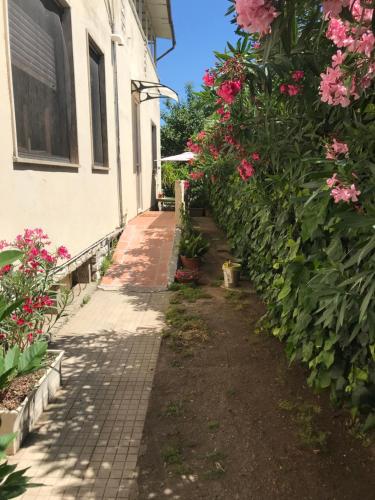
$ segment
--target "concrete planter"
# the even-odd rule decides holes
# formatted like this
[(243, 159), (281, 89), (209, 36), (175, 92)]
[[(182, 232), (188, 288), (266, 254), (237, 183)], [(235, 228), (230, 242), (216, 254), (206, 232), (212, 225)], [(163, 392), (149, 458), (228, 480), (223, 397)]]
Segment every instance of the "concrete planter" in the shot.
[(56, 357), (50, 366), (31, 392), (24, 400), (18, 408), (14, 410), (0, 410), (0, 435), (11, 433), (17, 433), (15, 440), (11, 443), (6, 451), (8, 455), (14, 455), (19, 449), (23, 441), (27, 435), (33, 428), (50, 401), (53, 400), (57, 392), (61, 385), (61, 365), (64, 351), (58, 350), (49, 350), (48, 354), (56, 354)]

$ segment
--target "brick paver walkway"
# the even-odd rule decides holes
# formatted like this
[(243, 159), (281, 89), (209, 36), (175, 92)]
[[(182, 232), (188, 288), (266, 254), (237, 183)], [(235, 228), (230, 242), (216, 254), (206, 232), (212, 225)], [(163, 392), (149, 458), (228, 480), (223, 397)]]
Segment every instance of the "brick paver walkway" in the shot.
[[(64, 385), (55, 403), (50, 405), (34, 432), (29, 436), (21, 450), (9, 462), (18, 464), (19, 468), (30, 467), (28, 475), (45, 486), (30, 490), (20, 498), (25, 499), (45, 500), (128, 499), (136, 498), (136, 465), (149, 398), (160, 345), (160, 334), (164, 324), (164, 312), (168, 301), (166, 292), (130, 292), (97, 290), (91, 299), (59, 332), (54, 348), (62, 348), (67, 352), (63, 366)], [(147, 262), (149, 250), (153, 254), (152, 246), (144, 247), (143, 262)], [(172, 250), (172, 239), (168, 250), (164, 253), (165, 258), (170, 257)], [(153, 280), (154, 286), (163, 284)]]
[(166, 288), (168, 281), (168, 269), (174, 237), (175, 217), (175, 212), (145, 212), (128, 224), (120, 239), (113, 257), (114, 263), (102, 281), (101, 288), (111, 290), (123, 288), (134, 289), (138, 287), (152, 289)]

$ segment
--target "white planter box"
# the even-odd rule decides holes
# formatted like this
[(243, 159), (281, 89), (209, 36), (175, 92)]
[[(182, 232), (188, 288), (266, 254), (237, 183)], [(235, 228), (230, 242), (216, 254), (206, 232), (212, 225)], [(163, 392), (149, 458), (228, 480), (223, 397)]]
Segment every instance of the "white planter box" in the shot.
[(13, 455), (18, 451), (23, 441), (27, 435), (33, 428), (50, 401), (53, 400), (57, 392), (61, 385), (61, 365), (64, 351), (58, 350), (49, 350), (48, 353), (57, 355), (46, 372), (29, 395), (25, 399), (17, 409), (13, 410), (0, 410), (0, 435), (11, 433), (17, 433), (17, 436), (7, 449), (7, 455)]

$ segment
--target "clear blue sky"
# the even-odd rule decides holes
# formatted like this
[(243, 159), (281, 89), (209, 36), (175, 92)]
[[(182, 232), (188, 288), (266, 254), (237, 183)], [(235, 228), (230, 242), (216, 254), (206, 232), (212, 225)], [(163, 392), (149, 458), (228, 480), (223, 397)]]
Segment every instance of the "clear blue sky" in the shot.
[[(171, 87), (178, 92), (181, 98), (184, 94), (184, 87), (187, 82), (192, 82), (196, 91), (201, 87), (203, 72), (214, 64), (215, 58), (213, 51), (223, 52), (228, 41), (234, 42), (237, 38), (234, 32), (235, 26), (230, 23), (230, 17), (224, 15), (231, 4), (226, 0), (171, 0), (177, 43), (176, 49), (158, 63), (159, 73), (161, 82)], [(159, 44), (158, 52), (169, 46), (164, 41)]]

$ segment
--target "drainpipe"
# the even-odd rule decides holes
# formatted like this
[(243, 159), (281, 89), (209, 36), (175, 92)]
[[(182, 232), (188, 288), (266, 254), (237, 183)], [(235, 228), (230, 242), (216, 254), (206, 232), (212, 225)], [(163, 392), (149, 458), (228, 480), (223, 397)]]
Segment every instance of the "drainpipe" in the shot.
[(119, 100), (118, 77), (117, 48), (117, 42), (112, 41), (112, 60), (113, 68), (114, 90), (115, 121), (116, 133), (116, 142), (117, 164), (117, 175), (118, 193), (119, 213), (119, 217), (120, 227), (124, 225), (124, 215), (123, 202), (122, 185), (121, 152), (120, 130), (119, 107)]
[(119, 22), (118, 23), (120, 5), (117, 0), (112, 0), (111, 4), (108, 0), (108, 10), (110, 18), (111, 32), (111, 45), (113, 73), (115, 122), (116, 136), (117, 175), (118, 198), (119, 212), (119, 224), (121, 228), (124, 224), (124, 213), (122, 187), (121, 151), (120, 129), (119, 106), (119, 96), (118, 73), (117, 46), (124, 44)]
[(160, 60), (166, 56), (175, 49), (176, 45), (176, 39), (174, 26), (173, 21), (171, 6), (171, 4), (170, 0), (167, 0), (168, 13), (170, 26), (171, 26), (172, 36), (172, 46), (158, 57), (157, 56), (156, 62), (160, 61)]

